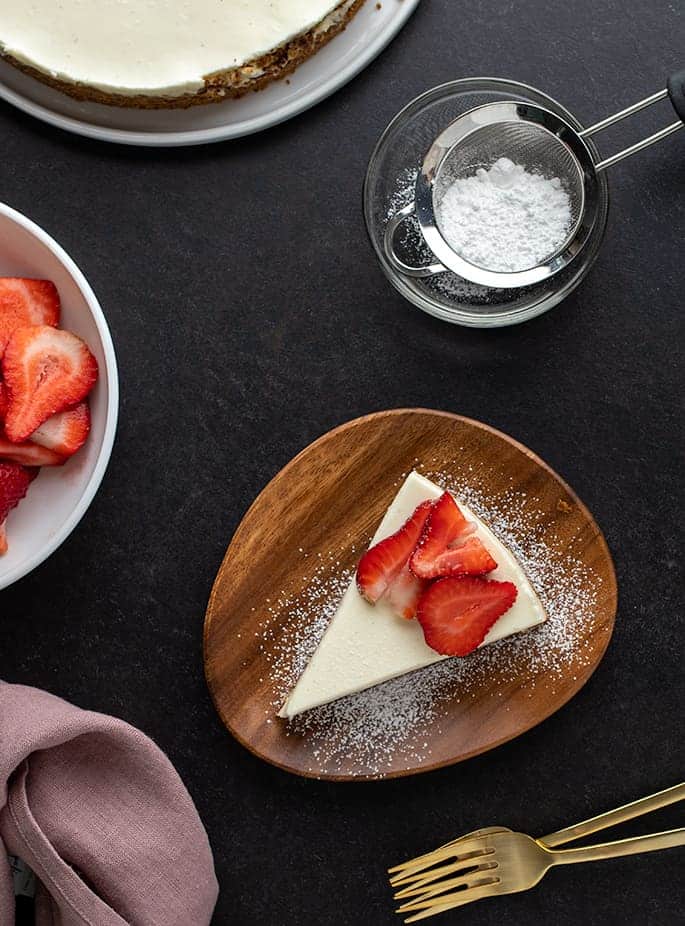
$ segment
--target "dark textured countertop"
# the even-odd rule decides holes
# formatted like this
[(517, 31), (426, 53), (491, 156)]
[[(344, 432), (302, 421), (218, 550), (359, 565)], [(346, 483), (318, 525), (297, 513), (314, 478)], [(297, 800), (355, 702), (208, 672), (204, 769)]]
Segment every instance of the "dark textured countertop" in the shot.
[[(578, 292), (551, 313), (524, 326), (492, 332), (466, 330), (435, 321), (406, 303), (387, 286), (365, 236), (359, 194), (370, 150), (391, 116), (417, 93), (451, 78), (492, 73), (539, 85), (589, 123), (664, 86), (667, 72), (685, 65), (685, 12), (681, 0), (517, 0), (425, 0), (402, 34), (377, 61), (334, 97), (283, 126), (237, 142), (185, 150), (128, 150), (66, 135), (0, 105), (0, 198), (46, 227), (78, 262), (101, 300), (117, 347), (122, 389), (119, 433), (108, 473), (90, 511), (67, 543), (34, 573), (1, 594), (0, 677), (48, 689), (87, 708), (113, 713), (146, 730), (168, 753), (188, 785), (209, 831), (222, 888), (215, 923), (248, 926), (381, 926), (395, 922), (383, 868), (469, 829), (496, 822), (539, 834), (675, 783), (683, 776), (682, 385), (685, 132), (616, 167), (610, 174), (613, 198), (608, 235), (597, 265)], [(459, 766), (406, 780), (345, 786), (294, 778), (254, 759), (221, 727), (204, 684), (201, 656), (202, 621), (211, 584), (233, 530), (256, 493), (300, 449), (332, 426), (371, 410), (408, 405), (444, 408), (483, 420), (523, 441), (561, 473), (593, 511), (615, 556), (621, 597), (615, 633), (606, 657), (586, 687), (560, 712), (518, 740)], [(442, 922), (494, 926), (683, 922), (682, 849), (664, 853), (554, 871), (536, 891), (467, 908)], [(601, 140), (605, 150), (673, 119), (665, 104)], [(642, 828), (682, 825), (682, 814), (671, 810)]]

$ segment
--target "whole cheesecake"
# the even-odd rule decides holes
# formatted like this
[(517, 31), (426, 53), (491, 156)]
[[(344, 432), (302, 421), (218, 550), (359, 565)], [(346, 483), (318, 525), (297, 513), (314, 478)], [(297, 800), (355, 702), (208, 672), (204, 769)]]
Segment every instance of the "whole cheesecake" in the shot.
[(159, 0), (1, 0), (0, 5), (0, 56), (36, 78), (76, 98), (113, 105), (143, 108), (185, 107), (237, 97), (284, 77), (341, 31), (366, 0)]

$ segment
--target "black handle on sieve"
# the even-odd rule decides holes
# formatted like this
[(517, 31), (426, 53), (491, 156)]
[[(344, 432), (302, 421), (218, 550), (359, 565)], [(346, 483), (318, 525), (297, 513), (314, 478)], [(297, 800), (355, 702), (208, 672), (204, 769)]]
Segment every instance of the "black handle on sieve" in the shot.
[(669, 98), (677, 114), (683, 123), (685, 123), (685, 69), (673, 74), (668, 78), (667, 87)]

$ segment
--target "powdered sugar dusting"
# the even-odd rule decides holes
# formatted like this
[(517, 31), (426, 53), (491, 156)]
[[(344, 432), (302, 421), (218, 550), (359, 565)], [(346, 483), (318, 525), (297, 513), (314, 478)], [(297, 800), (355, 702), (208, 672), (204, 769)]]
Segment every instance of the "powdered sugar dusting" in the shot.
[(389, 220), (395, 216), (401, 209), (409, 205), (414, 200), (414, 192), (418, 175), (418, 168), (404, 168), (399, 173), (396, 179), (396, 187), (389, 200), (386, 214), (386, 218)]
[(548, 178), (539, 173), (527, 171), (524, 166), (502, 156), (489, 168), (478, 167), (474, 175), (454, 179), (442, 193), (438, 207), (438, 219), (443, 236), (455, 251), (473, 264), (492, 270), (507, 272), (521, 271), (536, 266), (557, 252), (567, 237), (572, 223), (571, 199), (558, 177)]
[[(512, 686), (523, 688), (531, 698), (537, 684), (551, 690), (562, 677), (590, 663), (586, 629), (595, 612), (601, 578), (569, 553), (554, 550), (542, 539), (541, 514), (534, 501), (513, 488), (494, 499), (482, 492), (468, 475), (459, 479), (417, 464), (416, 469), (466, 503), (512, 551), (525, 570), (548, 615), (547, 622), (530, 631), (495, 642), (464, 659), (449, 659), (383, 684), (310, 711), (287, 722), (287, 735), (306, 737), (312, 749), (314, 775), (323, 766), (331, 773), (349, 766), (350, 760), (367, 768), (367, 774), (381, 778), (398, 760), (417, 765), (431, 758), (427, 730), (438, 733), (451, 701), (466, 703), (487, 684), (493, 698), (503, 697)], [(335, 553), (318, 556), (305, 590), (297, 600), (280, 600), (269, 604), (268, 613), (260, 624), (261, 638), (271, 644), (260, 648), (269, 662), (274, 691), (273, 707), (275, 715), (307, 664), (322, 637), (353, 574), (341, 568)]]
[[(488, 303), (494, 290), (468, 281), (449, 271), (414, 282), (421, 284), (435, 294), (451, 300), (464, 301), (475, 304)], [(417, 220), (414, 216), (410, 216), (398, 227), (395, 237), (396, 242), (410, 265), (421, 266), (434, 263), (435, 259), (425, 241)], [(391, 219), (401, 210), (413, 202), (418, 172), (417, 168), (404, 168), (397, 176), (395, 189), (389, 198), (386, 214), (387, 221)]]

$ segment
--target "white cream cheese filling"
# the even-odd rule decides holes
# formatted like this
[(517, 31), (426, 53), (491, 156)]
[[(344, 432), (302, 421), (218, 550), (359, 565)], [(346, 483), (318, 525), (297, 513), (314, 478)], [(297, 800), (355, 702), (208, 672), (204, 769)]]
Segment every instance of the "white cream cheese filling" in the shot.
[[(325, 0), (2, 0), (0, 7), (0, 47), (4, 53), (59, 80), (71, 83), (83, 83), (107, 93), (124, 95), (179, 96), (203, 89), (205, 77), (219, 71), (238, 68), (313, 28), (324, 32), (341, 22), (355, 1)], [(243, 83), (261, 76), (246, 68)]]
[[(279, 716), (289, 718), (312, 708), (365, 689), (450, 657), (441, 656), (425, 644), (422, 628), (416, 620), (408, 621), (395, 615), (384, 600), (372, 606), (361, 597), (353, 578), (334, 616), (310, 662), (280, 711)], [(513, 555), (492, 532), (462, 501), (458, 503), (465, 516), (477, 525), (476, 533), (499, 564), (488, 578), (515, 583), (519, 592), (515, 604), (494, 624), (481, 646), (543, 623), (547, 617), (543, 607), (524, 571)], [(371, 542), (371, 546), (398, 530), (420, 502), (440, 497), (443, 489), (413, 471), (407, 478), (392, 502)]]

